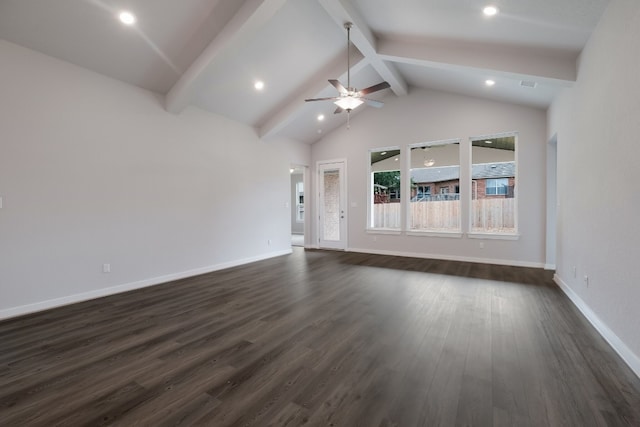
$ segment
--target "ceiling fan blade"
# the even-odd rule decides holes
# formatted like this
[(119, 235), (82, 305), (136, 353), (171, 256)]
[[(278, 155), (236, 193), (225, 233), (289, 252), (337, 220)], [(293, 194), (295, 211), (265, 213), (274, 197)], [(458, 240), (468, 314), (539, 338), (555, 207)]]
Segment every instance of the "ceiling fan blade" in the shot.
[(360, 96), (365, 95), (385, 89), (390, 87), (389, 83), (385, 81), (380, 83), (361, 90), (359, 92)]
[(347, 90), (338, 80), (332, 79), (333, 80), (328, 80), (341, 94), (349, 92)]
[(359, 98), (364, 101), (369, 105), (373, 107), (380, 108), (384, 107), (384, 103), (380, 101), (364, 98)]
[(341, 98), (339, 97), (328, 97), (324, 98), (319, 98), (309, 99), (305, 99), (305, 102), (322, 101), (333, 100), (337, 100)]
[(343, 112), (344, 110), (344, 109), (340, 107), (336, 107), (338, 108), (334, 111), (334, 114), (338, 114)]

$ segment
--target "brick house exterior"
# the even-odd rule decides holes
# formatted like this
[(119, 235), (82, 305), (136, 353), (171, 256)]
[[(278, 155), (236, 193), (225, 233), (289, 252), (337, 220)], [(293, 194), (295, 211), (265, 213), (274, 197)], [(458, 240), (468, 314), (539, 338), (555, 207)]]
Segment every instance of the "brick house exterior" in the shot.
[[(459, 166), (449, 166), (445, 167), (436, 167), (413, 169), (411, 173), (412, 182), (411, 201), (446, 200), (459, 200), (459, 195), (460, 173)], [(515, 187), (515, 162), (501, 162), (472, 165), (472, 199), (498, 198), (513, 198)]]

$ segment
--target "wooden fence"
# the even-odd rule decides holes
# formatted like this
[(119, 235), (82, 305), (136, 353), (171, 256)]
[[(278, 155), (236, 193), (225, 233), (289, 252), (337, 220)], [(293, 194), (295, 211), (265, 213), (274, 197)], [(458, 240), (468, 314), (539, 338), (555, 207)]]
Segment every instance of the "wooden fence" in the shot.
[(373, 215), (375, 228), (401, 228), (401, 203), (376, 203), (374, 206), (374, 210)]
[[(410, 230), (448, 231), (453, 230), (460, 230), (460, 200), (450, 201), (427, 201), (410, 203)], [(515, 199), (511, 198), (504, 199), (484, 199), (472, 201), (472, 232), (515, 232)], [(401, 203), (380, 203), (374, 205), (374, 228), (401, 228)]]
[(449, 201), (436, 201), (414, 202), (410, 203), (411, 219), (409, 226), (411, 230), (424, 230), (437, 231), (460, 230), (460, 200), (451, 200)]
[(481, 199), (472, 201), (472, 232), (515, 232), (515, 198), (505, 198), (503, 199)]

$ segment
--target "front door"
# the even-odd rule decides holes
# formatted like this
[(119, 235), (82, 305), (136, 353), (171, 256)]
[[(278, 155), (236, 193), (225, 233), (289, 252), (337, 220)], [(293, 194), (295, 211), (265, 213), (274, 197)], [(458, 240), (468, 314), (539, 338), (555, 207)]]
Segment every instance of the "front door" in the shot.
[(337, 161), (339, 162), (318, 163), (319, 183), (319, 245), (321, 248), (345, 250), (347, 246), (346, 209), (346, 196), (345, 173), (346, 166), (344, 161)]

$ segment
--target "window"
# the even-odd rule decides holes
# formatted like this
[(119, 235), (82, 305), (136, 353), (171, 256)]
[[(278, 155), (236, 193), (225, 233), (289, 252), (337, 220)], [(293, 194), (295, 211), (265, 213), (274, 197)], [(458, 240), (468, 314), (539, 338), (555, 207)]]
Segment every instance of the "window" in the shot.
[(517, 209), (516, 186), (517, 179), (516, 158), (517, 134), (512, 134), (501, 135), (471, 139), (472, 174), (471, 201), (471, 233), (508, 234), (517, 234)]
[(508, 178), (500, 178), (498, 179), (486, 179), (485, 195), (506, 195), (507, 193), (508, 182)]
[(419, 194), (430, 194), (431, 192), (431, 186), (427, 185), (428, 186), (421, 185), (417, 185), (419, 186), (416, 186), (418, 195)]
[[(459, 140), (435, 142), (411, 145), (409, 154), (411, 195), (408, 216), (408, 231), (423, 232), (441, 232), (448, 233), (461, 231), (461, 217), (459, 191), (460, 169), (460, 160)], [(455, 193), (451, 192), (455, 189)]]
[(369, 159), (370, 171), (370, 179), (369, 202), (370, 212), (369, 229), (383, 229), (399, 230), (401, 226), (401, 194), (400, 149), (396, 147), (380, 149), (370, 151)]

